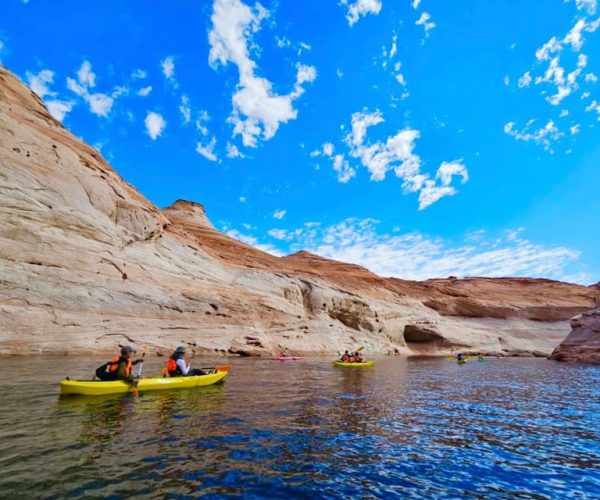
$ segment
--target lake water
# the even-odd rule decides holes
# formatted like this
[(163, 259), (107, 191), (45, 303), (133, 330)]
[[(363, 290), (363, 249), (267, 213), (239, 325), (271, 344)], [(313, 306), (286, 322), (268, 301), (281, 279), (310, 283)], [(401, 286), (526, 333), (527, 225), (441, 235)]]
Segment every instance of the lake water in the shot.
[[(223, 385), (198, 389), (107, 397), (58, 397), (58, 381), (64, 376), (86, 378), (103, 359), (54, 357), (3, 358), (0, 391), (0, 497), (47, 498), (84, 497), (149, 497), (171, 498), (234, 495), (277, 498), (394, 497), (558, 498), (600, 498), (600, 366), (574, 366), (537, 359), (506, 359), (471, 362), (461, 367), (445, 359), (382, 358), (373, 368), (334, 368), (326, 359), (314, 358), (293, 362), (247, 359), (226, 360), (233, 368)], [(147, 361), (144, 372), (157, 374), (160, 360)], [(205, 367), (215, 360), (201, 360)]]

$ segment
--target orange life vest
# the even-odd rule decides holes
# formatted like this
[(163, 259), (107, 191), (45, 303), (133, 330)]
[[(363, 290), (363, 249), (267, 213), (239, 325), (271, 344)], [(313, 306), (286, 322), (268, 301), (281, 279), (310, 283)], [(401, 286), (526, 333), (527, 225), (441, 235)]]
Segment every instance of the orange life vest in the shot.
[(347, 355), (343, 355), (341, 359), (342, 359), (342, 362), (350, 362), (350, 357)]
[(359, 363), (363, 361), (362, 360), (360, 356), (361, 355), (355, 355), (354, 357), (354, 361), (355, 363)]
[[(109, 367), (109, 372), (111, 373), (115, 373), (118, 371), (119, 363), (120, 365), (121, 356), (115, 356), (111, 361)], [(132, 365), (132, 361), (129, 359), (126, 366), (125, 373), (126, 376), (130, 376), (131, 374)]]
[(182, 375), (181, 371), (178, 366), (176, 360), (172, 355), (168, 360), (166, 366), (166, 370), (170, 376), (178, 376)]

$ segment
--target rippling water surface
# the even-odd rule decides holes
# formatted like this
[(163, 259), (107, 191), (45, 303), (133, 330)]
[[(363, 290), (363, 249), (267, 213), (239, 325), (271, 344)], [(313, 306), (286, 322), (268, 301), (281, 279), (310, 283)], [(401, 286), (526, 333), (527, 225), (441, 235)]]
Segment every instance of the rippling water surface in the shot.
[[(383, 358), (371, 369), (334, 368), (327, 360), (315, 358), (294, 362), (247, 359), (231, 360), (232, 370), (225, 384), (201, 389), (107, 397), (58, 397), (57, 383), (64, 374), (84, 378), (102, 359), (41, 358), (3, 358), (0, 391), (0, 497), (118, 497), (135, 495), (161, 497), (243, 495), (247, 497), (456, 497), (591, 498), (600, 495), (600, 367), (567, 365), (536, 359), (504, 359), (458, 365), (445, 359), (428, 360)], [(157, 373), (159, 360), (147, 361), (146, 373)]]

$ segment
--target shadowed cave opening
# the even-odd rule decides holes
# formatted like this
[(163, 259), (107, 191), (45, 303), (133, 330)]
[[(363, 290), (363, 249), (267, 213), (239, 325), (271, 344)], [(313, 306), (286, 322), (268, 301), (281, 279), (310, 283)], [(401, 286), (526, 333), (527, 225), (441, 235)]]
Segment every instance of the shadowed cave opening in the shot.
[(415, 325), (406, 325), (403, 333), (404, 339), (407, 344), (423, 344), (435, 342), (438, 343), (443, 342), (444, 339), (442, 335), (431, 329), (426, 327)]

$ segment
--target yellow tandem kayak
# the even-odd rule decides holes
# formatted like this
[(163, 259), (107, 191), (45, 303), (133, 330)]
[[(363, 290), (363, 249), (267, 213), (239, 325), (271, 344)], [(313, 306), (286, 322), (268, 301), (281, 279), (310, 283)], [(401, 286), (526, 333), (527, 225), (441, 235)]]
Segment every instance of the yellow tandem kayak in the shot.
[[(137, 385), (137, 391), (148, 391), (173, 389), (192, 388), (211, 385), (221, 381), (228, 373), (228, 371), (218, 371), (213, 374), (182, 377), (164, 377), (160, 376), (140, 379)], [(84, 395), (95, 396), (133, 392), (134, 384), (123, 381), (90, 381), (64, 380), (60, 383), (61, 395)]]
[(371, 360), (368, 361), (360, 363), (356, 362), (351, 362), (333, 361), (334, 366), (343, 367), (369, 367), (374, 366), (375, 362)]

